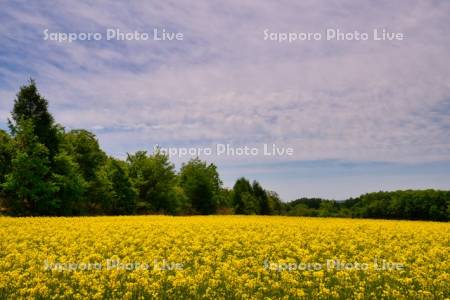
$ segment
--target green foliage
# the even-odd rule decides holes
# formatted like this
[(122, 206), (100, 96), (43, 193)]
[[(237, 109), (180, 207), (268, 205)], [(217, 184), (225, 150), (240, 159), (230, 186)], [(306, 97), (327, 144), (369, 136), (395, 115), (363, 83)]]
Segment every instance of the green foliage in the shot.
[(11, 162), (11, 172), (6, 175), (6, 179), (2, 186), (6, 194), (6, 200), (7, 204), (16, 214), (51, 215), (57, 213), (58, 205), (58, 201), (53, 197), (54, 193), (57, 189), (51, 180), (50, 163), (48, 150), (38, 139), (34, 133), (33, 124), (31, 120), (22, 120), (17, 123), (15, 129), (16, 134), (13, 143), (14, 151)]
[(304, 203), (299, 203), (290, 208), (288, 215), (293, 216), (302, 216), (315, 217), (319, 215), (319, 210), (308, 207), (308, 205)]
[(88, 182), (88, 186), (86, 194), (87, 201), (86, 204), (86, 210), (91, 214), (109, 214), (110, 210), (109, 208), (111, 204), (112, 193), (113, 187), (108, 173), (109, 169), (107, 164), (105, 163), (95, 172), (95, 176), (92, 180)]
[(85, 199), (84, 197), (87, 186), (87, 184), (79, 170), (79, 166), (70, 155), (64, 152), (61, 152), (56, 155), (51, 180), (54, 186), (57, 188), (53, 197), (58, 205), (58, 215), (79, 215), (84, 213)]
[(359, 197), (340, 202), (316, 198), (311, 199), (305, 198), (299, 199), (287, 204), (288, 211), (288, 215), (317, 216), (327, 217), (329, 216), (344, 217), (373, 218), (394, 219), (425, 220), (448, 221), (450, 218), (448, 211), (450, 200), (450, 191), (431, 190), (411, 190), (388, 192), (379, 192), (366, 194)]
[(175, 189), (176, 183), (176, 175), (174, 170), (174, 166), (170, 161), (168, 156), (158, 151), (150, 156), (144, 151), (139, 151), (132, 155), (128, 155), (127, 161), (130, 169), (130, 175), (133, 181), (134, 185), (138, 191), (141, 210), (146, 210), (161, 213), (177, 214), (179, 205), (178, 201), (183, 201), (177, 197), (181, 195), (176, 193)]
[(136, 207), (137, 193), (134, 188), (130, 178), (128, 175), (127, 165), (123, 162), (112, 158), (111, 157), (106, 165), (106, 173), (110, 182), (109, 186), (110, 202), (103, 210), (115, 215), (122, 215), (131, 214), (135, 212)]
[(253, 193), (245, 191), (246, 192), (241, 193), (240, 195), (240, 199), (242, 203), (242, 206), (240, 210), (242, 214), (249, 215), (254, 215), (258, 214), (259, 210), (259, 205), (258, 200), (253, 194)]
[(62, 149), (72, 156), (77, 164), (85, 180), (89, 182), (95, 179), (96, 173), (99, 169), (107, 161), (107, 155), (102, 151), (94, 134), (85, 130), (72, 130), (64, 135), (62, 145)]
[(253, 181), (252, 187), (253, 195), (256, 198), (258, 207), (257, 209), (257, 213), (263, 215), (272, 215), (274, 210), (270, 203), (269, 198), (266, 191), (265, 191), (257, 181)]
[(173, 194), (175, 206), (174, 205), (174, 210), (173, 214), (177, 215), (192, 214), (194, 213), (191, 203), (189, 199), (181, 186), (177, 185), (174, 188), (174, 192)]
[(183, 189), (185, 194), (189, 200), (193, 210), (198, 213), (203, 214), (212, 214), (216, 212), (218, 205), (220, 195), (220, 191), (222, 183), (217, 172), (217, 167), (213, 164), (208, 164), (196, 158), (182, 165), (180, 172), (179, 179), (180, 185)]
[(218, 195), (217, 200), (217, 213), (220, 214), (234, 214), (233, 195), (233, 190), (231, 189), (225, 188), (221, 188)]
[(239, 178), (236, 182), (233, 188), (233, 201), (235, 208), (236, 214), (255, 214), (270, 215), (275, 214), (277, 210), (280, 210), (278, 197), (275, 193), (271, 194), (264, 190), (259, 183), (255, 180), (252, 184), (245, 178)]
[(70, 156), (77, 167), (77, 171), (84, 182), (84, 192), (78, 201), (77, 206), (77, 211), (81, 213), (86, 212), (97, 214), (108, 213), (104, 211), (104, 207), (107, 207), (111, 197), (111, 184), (105, 170), (101, 168), (106, 168), (107, 159), (107, 155), (102, 151), (94, 134), (86, 130), (72, 130), (62, 135), (60, 150), (66, 153)]
[(339, 209), (336, 201), (323, 201), (320, 203), (319, 212), (319, 216), (321, 217), (325, 217), (338, 216), (338, 209)]
[(252, 187), (250, 183), (247, 179), (242, 177), (237, 180), (233, 188), (233, 201), (235, 208), (236, 214), (256, 214), (257, 206), (255, 205), (256, 199), (250, 197), (253, 193)]
[(373, 218), (398, 219), (425, 220), (449, 220), (449, 215), (447, 214), (448, 204), (450, 197), (450, 192), (446, 191), (439, 191), (430, 189), (428, 190), (412, 190), (389, 192), (381, 192), (365, 194), (357, 198), (352, 210), (352, 215), (356, 217)]
[[(13, 151), (12, 139), (11, 138), (9, 134), (2, 130), (0, 130), (0, 184), (2, 184), (5, 180), (6, 176), (11, 170), (11, 162)], [(0, 187), (0, 198), (2, 193), (1, 190), (1, 185)]]
[(58, 150), (58, 129), (54, 124), (54, 120), (48, 109), (48, 101), (40, 95), (37, 89), (35, 82), (31, 79), (28, 85), (22, 86), (14, 102), (13, 112), (11, 112), (12, 120), (9, 120), (10, 127), (14, 136), (17, 133), (19, 124), (22, 120), (31, 120), (33, 127), (33, 133), (37, 138), (39, 143), (43, 144), (47, 149), (49, 153), (49, 156), (51, 163)]
[(268, 198), (268, 205), (270, 210), (272, 214), (281, 215), (287, 214), (286, 213), (286, 207), (285, 203), (282, 202), (279, 196), (276, 192), (272, 191), (266, 191)]

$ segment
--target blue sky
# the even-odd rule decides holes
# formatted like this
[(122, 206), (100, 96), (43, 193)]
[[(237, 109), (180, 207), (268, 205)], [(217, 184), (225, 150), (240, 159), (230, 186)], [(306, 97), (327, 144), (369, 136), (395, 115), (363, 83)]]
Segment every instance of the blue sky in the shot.
[[(355, 1), (237, 1), (135, 1), (131, 2), (87, 1), (66, 2), (62, 1), (1, 1), (0, 9), (0, 127), (5, 128), (15, 94), (31, 75), (36, 81), (41, 92), (50, 102), (50, 108), (57, 121), (68, 128), (86, 128), (96, 133), (103, 148), (111, 155), (123, 157), (129, 152), (144, 149), (151, 151), (156, 144), (166, 147), (212, 147), (218, 143), (261, 148), (264, 142), (294, 149), (293, 156), (268, 157), (261, 155), (240, 157), (210, 156), (202, 158), (217, 164), (225, 184), (230, 187), (239, 175), (258, 180), (267, 188), (277, 191), (285, 201), (304, 196), (317, 196), (341, 199), (371, 191), (413, 188), (450, 188), (450, 5), (447, 1)], [(338, 28), (344, 32), (370, 32), (383, 28), (406, 35), (403, 41), (299, 41), (291, 43), (264, 40), (264, 29), (273, 32), (325, 32), (327, 28)], [(129, 32), (135, 31), (153, 33), (153, 29), (184, 33), (183, 41), (85, 41), (61, 42), (44, 40), (44, 31), (67, 33), (98, 32), (104, 34), (108, 28)], [(187, 157), (173, 160), (178, 167)]]

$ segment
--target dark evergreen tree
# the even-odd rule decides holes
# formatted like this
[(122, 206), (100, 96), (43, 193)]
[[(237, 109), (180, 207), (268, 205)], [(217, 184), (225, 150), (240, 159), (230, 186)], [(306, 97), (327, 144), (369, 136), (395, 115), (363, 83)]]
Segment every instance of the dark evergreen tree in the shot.
[(257, 214), (259, 211), (259, 205), (258, 200), (254, 195), (252, 186), (247, 179), (242, 177), (237, 180), (233, 188), (233, 201), (235, 208), (236, 214)]
[(58, 128), (55, 126), (53, 117), (48, 110), (48, 101), (40, 95), (38, 91), (34, 80), (31, 79), (28, 85), (22, 86), (19, 92), (16, 96), (14, 103), (13, 111), (11, 112), (12, 118), (9, 123), (12, 134), (15, 135), (18, 129), (18, 125), (21, 120), (31, 120), (33, 127), (34, 134), (37, 138), (39, 143), (43, 144), (47, 148), (50, 161), (51, 163), (58, 150)]
[(16, 214), (23, 215), (52, 215), (57, 214), (59, 206), (58, 201), (54, 198), (54, 194), (57, 189), (51, 181), (50, 162), (48, 158), (48, 149), (39, 140), (35, 134), (32, 120), (27, 120), (23, 119), (16, 124), (15, 131), (15, 137), (13, 142), (14, 152), (11, 163), (11, 172), (7, 174), (5, 182), (1, 185), (6, 193), (7, 204)]

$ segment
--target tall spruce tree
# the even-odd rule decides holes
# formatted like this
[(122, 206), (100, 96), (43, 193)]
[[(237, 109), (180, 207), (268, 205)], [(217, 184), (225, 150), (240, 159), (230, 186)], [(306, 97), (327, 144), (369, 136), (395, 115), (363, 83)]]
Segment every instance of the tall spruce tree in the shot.
[(53, 117), (48, 110), (48, 101), (40, 95), (37, 88), (34, 80), (30, 79), (29, 84), (21, 87), (14, 101), (14, 106), (11, 113), (12, 117), (12, 120), (8, 120), (12, 134), (15, 135), (17, 131), (19, 122), (22, 120), (31, 120), (34, 134), (37, 138), (39, 143), (43, 144), (48, 150), (50, 162), (53, 162), (53, 159), (58, 151), (58, 128), (55, 126)]

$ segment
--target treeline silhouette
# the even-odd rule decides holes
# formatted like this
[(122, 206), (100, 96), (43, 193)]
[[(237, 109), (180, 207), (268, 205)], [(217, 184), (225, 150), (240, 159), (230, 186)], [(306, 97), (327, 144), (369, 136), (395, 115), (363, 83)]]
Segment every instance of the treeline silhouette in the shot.
[(448, 221), (450, 216), (450, 191), (430, 190), (411, 190), (388, 192), (379, 192), (369, 193), (343, 201), (339, 201), (316, 198), (301, 198), (286, 204), (286, 214), (294, 216), (344, 217), (361, 218), (390, 219), (427, 220), (444, 221)]
[(257, 181), (251, 182), (244, 178), (238, 179), (232, 189), (224, 188), (215, 164), (209, 164), (197, 158), (184, 163), (178, 173), (167, 155), (159, 151), (151, 154), (141, 151), (128, 155), (125, 161), (108, 156), (100, 147), (94, 134), (86, 130), (67, 130), (56, 122), (48, 110), (48, 102), (38, 92), (35, 82), (31, 79), (28, 84), (21, 87), (15, 99), (8, 132), (0, 129), (0, 213), (17, 216), (58, 216), (148, 214), (192, 215), (197, 214), (248, 214), (308, 216), (321, 216), (437, 220), (449, 220), (449, 192), (429, 190), (423, 191), (405, 191), (372, 193), (342, 202), (320, 199), (301, 199), (288, 203), (283, 203), (275, 192), (265, 190)]

